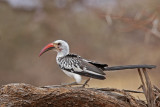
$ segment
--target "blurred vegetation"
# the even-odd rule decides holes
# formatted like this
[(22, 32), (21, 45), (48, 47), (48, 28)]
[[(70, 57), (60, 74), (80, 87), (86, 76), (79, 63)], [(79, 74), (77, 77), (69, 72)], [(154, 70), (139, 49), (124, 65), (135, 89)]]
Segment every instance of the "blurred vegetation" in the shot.
[[(160, 16), (160, 1), (143, 0), (139, 1), (125, 0), (120, 1), (116, 0), (104, 0), (100, 1), (96, 0), (47, 0), (49, 1), (41, 0), (42, 5), (38, 8), (29, 9), (29, 10), (22, 7), (13, 7), (6, 2), (0, 2), (0, 50), (1, 48), (0, 57), (0, 85), (16, 82), (20, 83), (23, 82), (39, 86), (46, 85), (57, 84), (74, 81), (74, 80), (65, 75), (58, 67), (55, 60), (56, 54), (55, 52), (50, 51), (40, 58), (38, 56), (41, 49), (47, 44), (58, 39), (62, 39), (68, 42), (72, 53), (78, 54), (84, 58), (97, 61), (102, 63), (106, 63), (110, 66), (118, 65), (139, 64), (154, 64), (158, 66), (156, 69), (149, 72), (152, 82), (158, 86), (159, 86), (160, 80), (159, 76), (160, 74), (159, 70), (160, 58), (160, 22), (159, 24)], [(107, 78), (105, 81), (93, 80), (89, 83), (91, 87), (108, 87), (132, 89), (137, 89), (140, 84), (140, 80), (136, 70), (125, 70), (127, 71), (115, 72), (106, 72)]]

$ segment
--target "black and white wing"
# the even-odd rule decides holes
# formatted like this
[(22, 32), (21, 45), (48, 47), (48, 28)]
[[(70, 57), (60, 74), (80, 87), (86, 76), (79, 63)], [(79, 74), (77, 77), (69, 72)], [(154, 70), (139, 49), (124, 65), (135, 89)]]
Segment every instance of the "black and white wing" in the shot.
[(103, 72), (103, 68), (107, 66), (108, 65), (101, 65), (103, 64), (96, 63), (82, 59), (81, 57), (75, 54), (70, 54), (66, 55), (67, 56), (61, 58), (60, 60), (59, 58), (59, 63), (60, 61), (59, 66), (62, 67), (60, 68), (69, 72), (75, 73), (80, 75), (89, 77), (97, 79), (105, 79), (105, 73)]

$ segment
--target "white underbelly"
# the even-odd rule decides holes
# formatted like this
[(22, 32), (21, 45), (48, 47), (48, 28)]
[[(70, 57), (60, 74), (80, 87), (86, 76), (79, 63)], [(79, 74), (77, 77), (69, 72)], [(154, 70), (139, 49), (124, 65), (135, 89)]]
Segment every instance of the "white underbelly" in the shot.
[(62, 71), (68, 76), (72, 78), (73, 78), (75, 74), (71, 72), (69, 72), (65, 70)]
[(62, 71), (68, 76), (75, 79), (77, 83), (80, 83), (81, 81), (81, 76), (78, 74), (74, 74), (76, 73), (69, 72), (65, 70)]

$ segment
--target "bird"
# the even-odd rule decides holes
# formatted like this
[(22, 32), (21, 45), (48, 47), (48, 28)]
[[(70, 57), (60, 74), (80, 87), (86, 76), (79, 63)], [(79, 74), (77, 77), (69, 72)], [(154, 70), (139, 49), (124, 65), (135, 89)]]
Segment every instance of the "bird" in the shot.
[(50, 50), (53, 50), (57, 52), (56, 61), (62, 71), (68, 76), (75, 79), (75, 82), (69, 83), (64, 85), (77, 85), (81, 83), (82, 79), (83, 76), (88, 78), (82, 86), (83, 87), (90, 81), (90, 77), (91, 78), (102, 80), (106, 79), (105, 73), (103, 72), (108, 65), (107, 64), (103, 64), (93, 61), (87, 60), (76, 54), (70, 53), (70, 51), (69, 46), (67, 42), (63, 40), (57, 40), (55, 41), (50, 43), (43, 48), (40, 52), (39, 57), (46, 52)]

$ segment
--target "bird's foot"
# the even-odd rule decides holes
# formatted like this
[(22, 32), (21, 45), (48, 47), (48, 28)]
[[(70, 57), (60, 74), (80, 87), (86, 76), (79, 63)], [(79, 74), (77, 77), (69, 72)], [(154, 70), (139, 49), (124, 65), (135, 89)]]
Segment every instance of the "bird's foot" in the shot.
[(61, 85), (51, 85), (47, 86), (42, 86), (39, 88), (50, 88), (61, 87)]
[(39, 88), (49, 88), (62, 87), (69, 87), (77, 85), (81, 85), (82, 86), (77, 86), (77, 88), (85, 88), (85, 86), (89, 86), (88, 87), (90, 86), (87, 84), (79, 84), (75, 82), (71, 83), (63, 83), (60, 85), (54, 85), (42, 86)]
[[(70, 83), (65, 83), (67, 84), (61, 84), (61, 86), (66, 87), (70, 87), (75, 86), (77, 88), (85, 88), (85, 86), (88, 86), (89, 88), (89, 84), (77, 84), (79, 83), (74, 84)], [(82, 86), (77, 86), (80, 85)]]
[(89, 78), (83, 83), (85, 84), (79, 84), (76, 82), (64, 84), (61, 85), (64, 86), (69, 86), (70, 87), (74, 85), (82, 85), (77, 87), (78, 89), (78, 87), (81, 88), (85, 88), (85, 86), (88, 86), (89, 87), (88, 83), (90, 80), (90, 78)]
[(86, 85), (83, 84), (79, 84), (82, 86), (77, 86), (77, 88), (85, 88), (86, 86), (89, 87), (89, 84), (84, 84)]
[(78, 82), (74, 82), (72, 83), (62, 83), (61, 86), (68, 87), (66, 86), (70, 87), (76, 85), (83, 85), (81, 84), (76, 83)]

